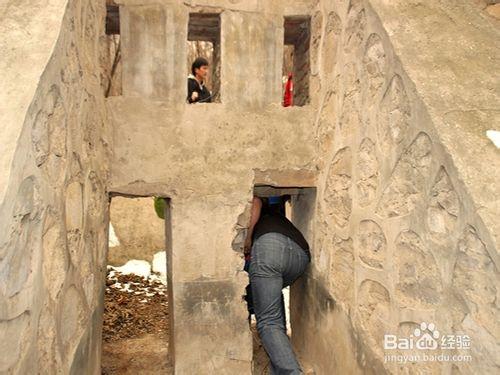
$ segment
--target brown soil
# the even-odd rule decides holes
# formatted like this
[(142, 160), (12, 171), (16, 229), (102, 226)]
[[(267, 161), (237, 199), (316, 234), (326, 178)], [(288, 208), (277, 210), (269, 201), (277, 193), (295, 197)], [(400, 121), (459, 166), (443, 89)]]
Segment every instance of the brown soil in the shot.
[[(167, 288), (159, 282), (133, 275), (123, 275), (116, 273), (113, 277), (108, 273), (105, 301), (103, 332), (102, 375), (155, 374), (172, 374), (173, 372), (168, 361), (168, 311)], [(130, 291), (126, 291), (123, 287), (128, 282)]]
[(173, 371), (167, 360), (168, 356), (168, 344), (165, 340), (154, 334), (143, 334), (138, 338), (122, 339), (112, 342), (104, 343), (102, 362), (102, 375), (114, 375), (161, 374), (173, 374)]
[[(168, 337), (169, 333), (167, 287), (159, 282), (132, 275), (122, 275), (118, 273), (113, 277), (108, 273), (105, 301), (103, 332), (102, 375), (173, 374), (173, 369), (168, 360)], [(266, 375), (270, 373), (268, 356), (260, 341), (254, 321), (250, 326), (253, 338), (253, 375)], [(122, 288), (125, 283), (130, 283), (131, 292), (126, 291)]]

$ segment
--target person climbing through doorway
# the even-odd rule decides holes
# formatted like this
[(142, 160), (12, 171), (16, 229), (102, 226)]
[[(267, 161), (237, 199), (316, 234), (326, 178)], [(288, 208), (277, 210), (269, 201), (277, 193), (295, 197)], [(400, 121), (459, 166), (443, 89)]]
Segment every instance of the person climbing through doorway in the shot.
[(204, 57), (199, 57), (192, 63), (191, 70), (192, 73), (188, 75), (188, 89), (187, 102), (192, 103), (211, 102), (212, 96), (210, 92), (207, 88), (204, 83), (208, 74), (209, 63)]
[(311, 259), (309, 245), (299, 230), (286, 218), (284, 210), (284, 203), (290, 196), (265, 198), (253, 197), (250, 224), (245, 241), (244, 250), (246, 254), (250, 253), (249, 273), (253, 307), (257, 322), (257, 331), (271, 362), (271, 375), (294, 375), (303, 373), (294, 353), (289, 339), (286, 333), (286, 321), (282, 289), (294, 283), (305, 271)]

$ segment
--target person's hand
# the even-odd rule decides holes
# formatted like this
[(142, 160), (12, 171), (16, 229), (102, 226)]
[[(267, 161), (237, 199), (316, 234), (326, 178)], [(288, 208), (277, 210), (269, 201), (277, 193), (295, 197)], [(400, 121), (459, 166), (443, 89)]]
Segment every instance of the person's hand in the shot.
[(193, 101), (197, 99), (199, 95), (198, 96), (198, 92), (194, 91), (193, 91), (191, 96), (191, 100), (193, 100)]

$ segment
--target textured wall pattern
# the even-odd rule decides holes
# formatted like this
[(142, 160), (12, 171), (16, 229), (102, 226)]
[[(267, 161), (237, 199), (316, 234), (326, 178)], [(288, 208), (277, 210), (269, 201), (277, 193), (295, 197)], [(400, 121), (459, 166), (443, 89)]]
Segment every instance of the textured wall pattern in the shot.
[[(312, 248), (313, 261), (306, 275), (291, 288), (292, 341), (302, 361), (318, 373), (496, 373), (500, 365), (499, 336), (498, 207), (498, 153), (482, 134), (498, 119), (498, 81), (491, 77), (499, 50), (492, 47), (500, 37), (492, 16), (473, 12), (468, 0), (452, 2), (385, 0), (287, 1), (195, 0), (188, 2), (160, 1), (139, 6), (137, 0), (120, 0), (122, 71), (123, 91), (113, 89), (105, 101), (109, 77), (110, 41), (104, 40), (104, 2), (69, 0), (61, 27), (54, 19), (46, 19), (47, 27), (60, 27), (60, 35), (24, 121), (0, 214), (0, 354), (0, 373), (99, 373), (102, 306), (106, 259), (109, 193), (142, 196), (159, 195), (170, 198), (167, 248), (172, 336), (171, 345), (177, 373), (250, 373), (252, 365), (251, 337), (241, 296), (247, 283), (240, 254), (230, 245), (246, 223), (254, 184), (316, 188), (308, 196), (295, 197), (296, 223), (303, 228)], [(221, 10), (221, 103), (190, 106), (184, 103), (187, 27), (190, 11)], [(471, 362), (384, 363), (383, 334), (409, 335), (423, 322), (432, 323), (444, 334), (468, 334), (472, 337)], [(310, 44), (302, 47), (309, 61), (300, 61), (310, 73), (298, 77), (308, 92), (305, 106), (286, 108), (280, 106), (284, 16), (310, 15)], [(17, 12), (0, 12), (13, 19)]]
[[(103, 26), (104, 5), (96, 1), (71, 1), (68, 5), (55, 51), (43, 75), (24, 123), (22, 135), (18, 141), (13, 175), (2, 210), (2, 235), (0, 244), (0, 353), (0, 373), (70, 373), (72, 365), (81, 360), (78, 371), (92, 373), (100, 355), (98, 314), (93, 317), (100, 304), (107, 243), (106, 215), (108, 201), (106, 196), (108, 148), (103, 92), (100, 86), (98, 36)], [(96, 344), (93, 348), (88, 346), (93, 335)]]
[[(347, 337), (347, 343), (338, 351), (358, 362), (358, 371), (408, 371), (418, 373), (441, 373), (449, 367), (444, 363), (384, 364), (383, 335), (388, 334), (409, 335), (423, 321), (432, 322), (445, 334), (462, 334), (466, 332), (474, 336), (471, 350), (464, 353), (473, 355), (473, 362), (458, 362), (453, 364), (454, 373), (466, 373), (470, 371), (496, 372), (499, 348), (494, 342), (495, 332), (499, 332), (498, 317), (498, 268), (493, 260), (497, 249), (485, 245), (490, 234), (477, 231), (483, 225), (460, 181), (411, 83), (393, 50), (390, 41), (367, 2), (352, 0), (344, 7), (337, 1), (336, 16), (328, 16), (340, 24), (341, 32), (324, 38), (334, 38), (343, 47), (330, 51), (314, 51), (310, 53), (336, 55), (336, 68), (323, 71), (321, 86), (322, 103), (316, 120), (319, 165), (324, 165), (320, 179), (313, 267), (308, 277), (322, 281), (338, 307), (337, 314), (344, 314), (356, 332), (356, 340), (340, 332), (333, 340), (341, 341)], [(312, 324), (305, 323), (308, 327), (294, 330), (297, 347), (308, 344), (323, 331)], [(321, 354), (328, 355), (324, 342), (303, 350), (313, 363), (321, 360)], [(322, 327), (338, 324), (337, 317), (329, 311), (320, 314), (313, 319)], [(336, 364), (313, 365), (321, 373), (346, 370), (341, 359), (335, 359)], [(317, 297), (308, 280), (304, 287), (312, 293), (307, 302), (312, 304)], [(326, 14), (329, 10), (326, 5), (322, 10)]]

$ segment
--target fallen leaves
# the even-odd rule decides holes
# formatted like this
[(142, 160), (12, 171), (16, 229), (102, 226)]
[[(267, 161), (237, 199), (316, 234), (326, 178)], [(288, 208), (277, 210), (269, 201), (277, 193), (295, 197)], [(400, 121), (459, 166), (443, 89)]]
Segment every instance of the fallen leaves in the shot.
[(125, 275), (113, 270), (108, 270), (106, 285), (103, 328), (103, 340), (108, 342), (126, 338), (135, 338), (147, 333), (153, 333), (163, 337), (168, 337), (168, 307), (167, 286), (161, 283), (157, 277), (146, 278), (131, 274)]

